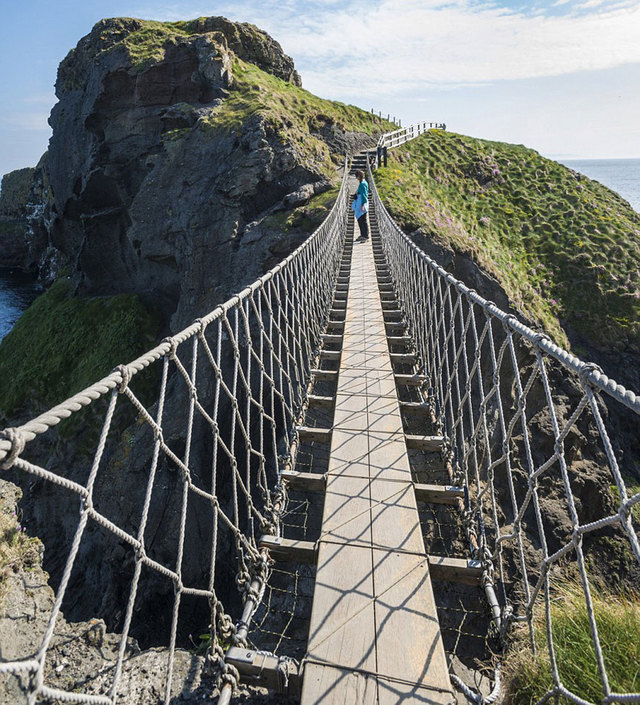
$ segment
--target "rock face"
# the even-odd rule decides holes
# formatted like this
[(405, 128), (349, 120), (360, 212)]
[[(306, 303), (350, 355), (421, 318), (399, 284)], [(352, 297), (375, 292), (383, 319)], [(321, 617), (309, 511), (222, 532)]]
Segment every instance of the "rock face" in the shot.
[(47, 282), (56, 276), (60, 263), (60, 257), (49, 241), (48, 226), (50, 195), (47, 168), (47, 155), (45, 154), (35, 168), (27, 168), (8, 173), (2, 178), (2, 189), (0, 195), (0, 268), (15, 269), (40, 274), (43, 281)]
[[(346, 106), (335, 107), (300, 90), (300, 80), (290, 60), (275, 41), (256, 28), (213, 17), (186, 23), (163, 24), (129, 19), (104, 20), (61, 63), (55, 90), (59, 99), (50, 116), (53, 133), (47, 159), (52, 199), (48, 227), (53, 245), (66, 257), (76, 298), (132, 293), (153, 304), (165, 329), (177, 331), (266, 272), (309, 235), (275, 228), (283, 213), (325, 192), (338, 177), (341, 149), (357, 150), (375, 143), (371, 116)], [(84, 535), (77, 560), (82, 569), (73, 571), (63, 608), (68, 619), (82, 621), (104, 616), (108, 630), (121, 630), (134, 562), (132, 551), (117, 538), (91, 524)], [(116, 419), (113, 432), (114, 445), (105, 453), (94, 500), (116, 524), (136, 536), (153, 440), (147, 429)], [(20, 504), (31, 532), (41, 538), (46, 547), (44, 563), (56, 588), (61, 578), (79, 517), (64, 489), (12, 472), (11, 479), (29, 490)], [(162, 462), (157, 471), (157, 492), (148, 519), (149, 550), (158, 560), (171, 564), (180, 530), (180, 487), (174, 467)], [(131, 633), (142, 647), (166, 642), (174, 594), (173, 582), (146, 570), (139, 585), (146, 598)], [(83, 428), (82, 437), (59, 437), (57, 428), (29, 449), (32, 459), (76, 482), (85, 483), (90, 429)], [(182, 576), (186, 584), (206, 583), (206, 563), (201, 560), (211, 539), (211, 523), (195, 500), (186, 530), (194, 539), (185, 548)], [(169, 380), (166, 405), (174, 414), (162, 433), (177, 453), (183, 453), (188, 396), (177, 375)], [(211, 466), (206, 427), (195, 430), (191, 461), (206, 475)], [(210, 615), (208, 603), (184, 607), (186, 629), (205, 631)], [(236, 596), (235, 563), (220, 559), (222, 590)], [(350, 130), (349, 117), (370, 128), (368, 133)], [(179, 632), (179, 644), (188, 645), (189, 632)], [(219, 541), (220, 553), (229, 547)]]
[(0, 196), (0, 268), (30, 271), (36, 268), (37, 264), (30, 246), (29, 227), (27, 217), (29, 213), (28, 205), (31, 198), (31, 192), (36, 170), (32, 168), (25, 168), (6, 174), (2, 179), (2, 184)]
[[(295, 145), (278, 138), (278, 125), (258, 114), (241, 116), (222, 130), (213, 124), (230, 100), (235, 56), (297, 86), (301, 83), (291, 59), (283, 53), (278, 43), (256, 28), (210, 16), (180, 27), (189, 34), (162, 35), (155, 45), (146, 36), (159, 24), (127, 19), (101, 21), (61, 63), (55, 90), (59, 99), (51, 114), (50, 174), (54, 200), (51, 240), (72, 260), (74, 281), (79, 294), (143, 293), (163, 302), (167, 316), (174, 314), (171, 327), (176, 330), (199, 313), (208, 309), (263, 273), (275, 238), (242, 242), (243, 228), (302, 185), (326, 182), (325, 165), (305, 159)], [(137, 53), (142, 45), (148, 55), (142, 61)]]

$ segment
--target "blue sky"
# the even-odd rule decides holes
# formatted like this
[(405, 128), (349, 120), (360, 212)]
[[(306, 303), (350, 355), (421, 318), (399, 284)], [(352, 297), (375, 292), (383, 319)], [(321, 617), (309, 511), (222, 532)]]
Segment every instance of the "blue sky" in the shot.
[(534, 0), (530, 2), (465, 0), (305, 0), (246, 0), (211, 2), (196, 0), (157, 2), (153, 0), (14, 0), (3, 2), (0, 12), (0, 102), (0, 173), (35, 164), (46, 148), (50, 132), (46, 119), (55, 100), (53, 88), (58, 63), (101, 17), (131, 16), (162, 20), (189, 19), (205, 15), (224, 15), (234, 20), (253, 22), (273, 35), (294, 60), (306, 88), (319, 95), (398, 116), (405, 124), (421, 120), (445, 122), (450, 130), (483, 138), (522, 143), (554, 158), (640, 158), (640, 0)]

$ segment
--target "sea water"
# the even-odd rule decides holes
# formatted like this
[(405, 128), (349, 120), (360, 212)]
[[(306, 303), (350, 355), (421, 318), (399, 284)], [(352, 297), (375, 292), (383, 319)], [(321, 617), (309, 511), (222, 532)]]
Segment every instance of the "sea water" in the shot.
[(640, 212), (640, 159), (608, 159), (604, 160), (561, 160), (562, 164), (575, 170), (615, 191), (621, 196), (628, 201), (634, 210)]
[(35, 276), (19, 272), (7, 270), (0, 270), (0, 341), (8, 334), (22, 313), (34, 300), (41, 291)]

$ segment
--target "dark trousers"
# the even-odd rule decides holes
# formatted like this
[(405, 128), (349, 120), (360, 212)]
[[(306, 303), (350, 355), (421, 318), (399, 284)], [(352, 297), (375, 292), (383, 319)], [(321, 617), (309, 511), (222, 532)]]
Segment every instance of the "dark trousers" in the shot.
[(361, 237), (365, 238), (369, 238), (369, 229), (367, 215), (365, 212), (361, 217), (357, 219), (358, 227), (359, 225), (360, 233)]

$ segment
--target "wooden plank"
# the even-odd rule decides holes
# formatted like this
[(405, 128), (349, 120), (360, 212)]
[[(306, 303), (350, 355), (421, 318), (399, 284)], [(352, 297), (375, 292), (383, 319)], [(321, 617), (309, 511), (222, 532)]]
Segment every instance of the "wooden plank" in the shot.
[(343, 329), (344, 331), (344, 321), (336, 321), (328, 320), (327, 323), (327, 329), (338, 330), (342, 331)]
[(348, 475), (328, 475), (324, 503), (322, 530), (319, 540), (352, 545), (371, 547), (372, 543), (372, 536), (370, 482), (369, 477), (356, 477)]
[(390, 353), (390, 358), (392, 363), (401, 364), (415, 364), (417, 360), (417, 356), (413, 353), (394, 353)]
[(286, 482), (288, 487), (292, 489), (300, 489), (313, 492), (324, 492), (326, 485), (326, 474), (301, 472), (289, 470), (285, 470), (280, 475), (281, 479)]
[[(372, 672), (376, 671), (375, 647), (376, 643), (371, 555), (371, 549), (358, 546), (342, 545), (320, 541), (318, 552), (316, 579), (309, 633), (307, 656), (310, 660), (342, 668), (364, 670)], [(304, 693), (306, 686), (304, 682), (302, 703), (306, 704)]]
[(444, 438), (441, 436), (419, 435), (406, 435), (406, 443), (408, 448), (417, 449), (432, 452), (442, 450), (444, 443)]
[(301, 701), (305, 705), (342, 705), (354, 703), (361, 705), (378, 705), (378, 691), (377, 680), (375, 675), (308, 662), (305, 664)]
[(329, 396), (325, 396), (309, 394), (307, 397), (307, 401), (309, 406), (322, 408), (333, 409), (335, 402), (335, 397)]
[(332, 350), (321, 350), (319, 356), (320, 360), (324, 360), (339, 361), (341, 357), (342, 352), (340, 350), (336, 351)]
[(452, 582), (474, 585), (480, 584), (482, 573), (482, 565), (480, 561), (469, 559), (462, 559), (439, 556), (429, 555), (429, 563), (431, 576), (434, 580), (438, 580)]
[(418, 514), (415, 496), (412, 484), (408, 482), (392, 481), (380, 478), (371, 480), (369, 490), (371, 497), (371, 538), (373, 547), (413, 553), (424, 557), (425, 553), (423, 537)]
[(331, 439), (332, 429), (319, 428), (300, 426), (296, 429), (299, 438), (301, 442), (315, 442), (330, 443)]
[(422, 375), (410, 374), (396, 374), (395, 377), (396, 383), (401, 385), (418, 387), (423, 385), (427, 380), (426, 376)]
[(403, 402), (399, 402), (401, 411), (403, 412), (415, 414), (428, 414), (430, 410), (428, 405), (423, 402)]
[(267, 535), (260, 537), (259, 544), (260, 547), (268, 548), (270, 554), (274, 559), (285, 562), (314, 563), (316, 560), (316, 555), (317, 551), (315, 542), (288, 539)]
[(389, 344), (404, 344), (408, 345), (412, 343), (412, 339), (411, 336), (404, 335), (406, 336), (389, 336), (388, 339)]
[[(372, 550), (375, 591), (377, 674), (393, 678), (401, 677), (403, 681), (431, 688), (439, 692), (452, 690), (429, 574), (430, 564), (426, 557), (406, 553)], [(401, 642), (403, 648), (399, 648), (399, 635), (404, 637)]]
[(399, 680), (394, 680), (377, 677), (378, 695), (377, 705), (397, 705), (397, 703), (402, 703), (416, 705), (454, 705), (458, 702), (452, 690), (442, 690), (431, 688), (425, 688), (415, 684), (409, 684)]
[(357, 431), (336, 428), (333, 433), (331, 450), (327, 475), (345, 474), (369, 478), (369, 444), (367, 435)]
[(343, 335), (325, 334), (321, 334), (321, 338), (322, 342), (327, 343), (335, 343), (340, 344), (343, 339)]
[(325, 370), (317, 368), (312, 368), (311, 373), (316, 380), (321, 381), (337, 381), (338, 377), (338, 371)]
[(464, 498), (464, 489), (460, 487), (443, 485), (425, 484), (416, 483), (414, 486), (416, 500), (420, 502), (443, 504), (454, 505)]

